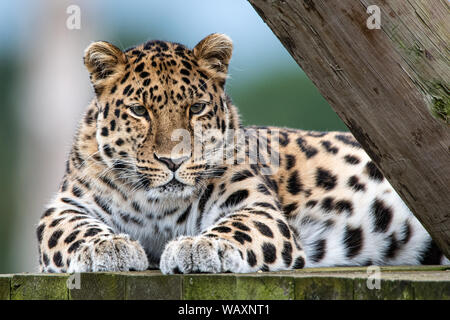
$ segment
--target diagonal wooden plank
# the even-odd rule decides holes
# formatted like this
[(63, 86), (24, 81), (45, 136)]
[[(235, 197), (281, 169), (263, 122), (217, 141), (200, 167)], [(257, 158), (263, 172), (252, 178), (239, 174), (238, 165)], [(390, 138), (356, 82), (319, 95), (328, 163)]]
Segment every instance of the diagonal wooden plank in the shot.
[[(444, 0), (431, 1), (411, 0), (406, 1), (388, 0), (332, 0), (248, 0), (279, 39), (356, 137), (390, 182), (448, 257), (450, 253), (450, 100), (449, 92), (450, 66), (449, 60), (450, 10), (448, 2)], [(380, 29), (369, 29), (367, 25), (367, 8), (375, 4), (380, 11)]]

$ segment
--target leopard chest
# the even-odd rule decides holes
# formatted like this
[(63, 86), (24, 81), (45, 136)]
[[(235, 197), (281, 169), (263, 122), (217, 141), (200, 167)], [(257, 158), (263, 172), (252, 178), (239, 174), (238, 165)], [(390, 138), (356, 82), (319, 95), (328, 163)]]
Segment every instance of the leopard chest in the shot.
[(132, 238), (139, 241), (146, 251), (152, 253), (152, 255), (159, 255), (163, 248), (166, 242), (180, 235), (189, 235), (195, 233), (195, 220), (196, 210), (192, 200), (180, 198), (162, 199), (149, 197), (145, 191), (136, 191), (124, 193), (112, 191), (106, 192), (102, 192), (92, 196), (91, 203), (92, 208), (95, 215), (100, 215), (102, 219), (113, 229), (115, 233), (123, 233), (128, 234)]

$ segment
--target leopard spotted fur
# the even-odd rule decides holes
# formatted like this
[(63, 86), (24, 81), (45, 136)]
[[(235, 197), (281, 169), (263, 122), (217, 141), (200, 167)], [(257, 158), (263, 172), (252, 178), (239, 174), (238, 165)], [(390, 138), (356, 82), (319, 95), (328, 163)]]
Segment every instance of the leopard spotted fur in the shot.
[[(159, 268), (165, 273), (274, 271), (308, 267), (370, 265), (429, 264), (448, 263), (424, 229), (351, 134), (342, 132), (315, 132), (273, 127), (242, 127), (235, 107), (224, 90), (232, 48), (231, 40), (226, 35), (212, 34), (201, 41), (191, 50), (180, 44), (160, 41), (151, 41), (124, 51), (107, 42), (95, 42), (86, 49), (84, 62), (90, 74), (95, 94), (78, 128), (59, 191), (43, 215), (37, 228), (40, 268), (44, 272), (119, 271)], [(188, 133), (189, 140), (194, 140), (196, 126), (215, 133), (202, 140), (202, 145), (207, 151), (224, 144), (233, 131), (245, 136), (243, 145), (232, 146), (231, 154), (243, 151), (243, 161), (213, 163), (206, 157), (197, 159), (192, 153), (173, 154), (179, 139), (174, 139), (174, 131), (181, 129)], [(252, 161), (250, 140), (262, 142), (261, 131), (268, 137), (267, 148), (259, 148), (263, 158), (278, 157), (276, 162)]]

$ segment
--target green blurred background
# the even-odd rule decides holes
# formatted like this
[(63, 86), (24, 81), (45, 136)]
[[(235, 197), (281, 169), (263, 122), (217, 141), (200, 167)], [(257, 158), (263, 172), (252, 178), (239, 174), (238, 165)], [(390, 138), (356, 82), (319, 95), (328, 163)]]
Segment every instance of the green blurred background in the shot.
[[(117, 1), (64, 1), (4, 1), (0, 2), (0, 92), (1, 104), (0, 137), (0, 273), (37, 271), (37, 246), (35, 238), (35, 228), (44, 206), (56, 191), (63, 172), (64, 163), (78, 119), (93, 95), (81, 58), (85, 47), (93, 40), (106, 40), (124, 48), (152, 39), (168, 40), (182, 43), (192, 48), (203, 37), (214, 32), (226, 33), (233, 39), (235, 48), (230, 67), (230, 78), (227, 83), (228, 92), (240, 110), (244, 124), (259, 125), (273, 125), (316, 130), (347, 130), (344, 125), (270, 30), (245, 0), (221, 1), (217, 0)], [(66, 27), (68, 5), (76, 5), (81, 9), (81, 29), (70, 30)]]

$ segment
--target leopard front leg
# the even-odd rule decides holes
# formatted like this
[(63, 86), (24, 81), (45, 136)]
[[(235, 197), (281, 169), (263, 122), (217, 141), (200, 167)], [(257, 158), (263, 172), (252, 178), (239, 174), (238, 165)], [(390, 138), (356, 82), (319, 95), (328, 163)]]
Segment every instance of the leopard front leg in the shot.
[(145, 251), (139, 243), (131, 239), (125, 234), (115, 234), (111, 228), (103, 222), (89, 215), (78, 208), (61, 204), (56, 200), (55, 205), (46, 211), (40, 221), (37, 231), (40, 259), (40, 272), (83, 272), (114, 271), (145, 270), (148, 266), (148, 261)]
[(254, 272), (259, 270), (272, 271), (302, 268), (305, 262), (305, 256), (297, 242), (293, 233), (283, 217), (279, 214), (262, 211), (260, 208), (241, 210), (222, 219), (216, 224), (199, 235), (190, 237), (184, 236), (168, 243), (161, 257), (160, 269), (164, 274), (179, 273), (185, 273), (206, 272), (210, 273), (231, 272), (239, 273)]
[(83, 243), (75, 254), (68, 268), (68, 272), (87, 272), (110, 271), (126, 271), (135, 270), (137, 271), (146, 270), (148, 266), (148, 260), (145, 252), (141, 245), (136, 241), (131, 240), (127, 234), (104, 234), (93, 238)]
[[(214, 273), (227, 272), (246, 273), (260, 270), (269, 271), (285, 270), (304, 267), (305, 256), (293, 232), (287, 223), (272, 193), (264, 189), (264, 194), (257, 193), (253, 194), (246, 189), (239, 189), (241, 185), (230, 187), (230, 191), (214, 199), (214, 192), (210, 196), (210, 210), (215, 211), (219, 219), (196, 236), (182, 236), (168, 243), (161, 257), (160, 266), (161, 271), (166, 274), (204, 272)], [(252, 180), (256, 183), (260, 183), (260, 179), (253, 179), (249, 178), (246, 185), (252, 185)], [(212, 213), (205, 213), (206, 216)], [(204, 217), (205, 221), (209, 219)], [(217, 212), (218, 208), (222, 209)]]

